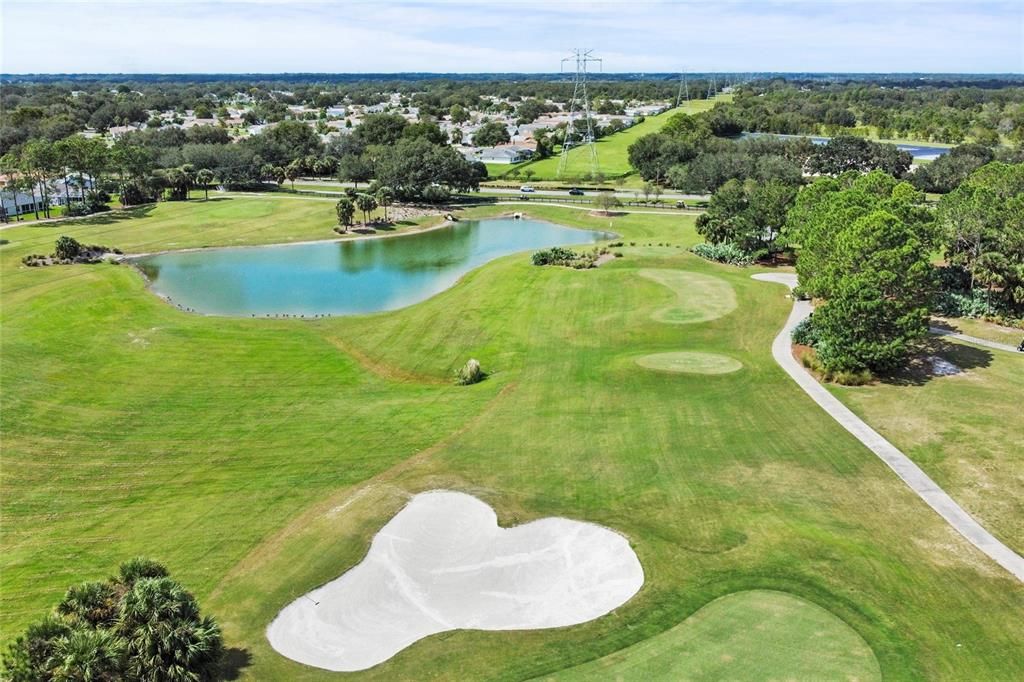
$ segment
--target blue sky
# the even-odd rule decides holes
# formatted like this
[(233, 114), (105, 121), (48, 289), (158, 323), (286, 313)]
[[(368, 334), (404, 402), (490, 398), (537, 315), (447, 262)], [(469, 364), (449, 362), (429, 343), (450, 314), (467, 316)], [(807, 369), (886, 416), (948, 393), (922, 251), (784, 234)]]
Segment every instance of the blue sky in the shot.
[(604, 59), (605, 71), (821, 71), (1024, 72), (1024, 2), (939, 1), (925, 2), (779, 2), (579, 1), (322, 2), (192, 0), (135, 2), (67, 2), (0, 0), (1, 72), (363, 72), (436, 71), (441, 72), (558, 71), (560, 58), (576, 45), (594, 48)]

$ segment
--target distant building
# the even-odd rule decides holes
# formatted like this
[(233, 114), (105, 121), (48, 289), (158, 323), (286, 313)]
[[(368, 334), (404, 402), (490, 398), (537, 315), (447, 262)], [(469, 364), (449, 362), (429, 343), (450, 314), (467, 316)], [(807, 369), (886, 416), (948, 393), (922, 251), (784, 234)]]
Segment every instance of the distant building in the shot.
[(529, 160), (533, 156), (534, 151), (524, 146), (513, 145), (467, 150), (464, 154), (468, 160), (494, 164), (514, 164)]

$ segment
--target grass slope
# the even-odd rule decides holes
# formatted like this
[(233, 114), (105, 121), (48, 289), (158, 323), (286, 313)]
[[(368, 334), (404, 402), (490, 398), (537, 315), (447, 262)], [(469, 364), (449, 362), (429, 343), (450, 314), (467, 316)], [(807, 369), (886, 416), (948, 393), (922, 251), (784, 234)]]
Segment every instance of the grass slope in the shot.
[[(0, 252), (4, 438), (0, 619), (4, 640), (55, 602), (69, 583), (107, 575), (120, 560), (140, 552), (166, 562), (223, 624), (232, 663), (244, 679), (324, 680), (335, 676), (280, 658), (265, 641), (264, 628), (284, 604), (361, 560), (372, 536), (413, 492), (444, 487), (471, 492), (495, 507), (504, 526), (554, 514), (604, 524), (629, 536), (648, 580), (639, 595), (611, 615), (576, 627), (544, 631), (446, 633), (418, 643), (358, 679), (526, 679), (591, 662), (669, 630), (718, 597), (752, 588), (787, 592), (819, 604), (852, 627), (873, 649), (883, 674), (890, 679), (1010, 679), (1024, 677), (1024, 589), (955, 534), (872, 455), (823, 413), (776, 366), (768, 349), (790, 306), (777, 289), (749, 279), (749, 272), (702, 261), (682, 248), (696, 242), (692, 216), (629, 215), (610, 218), (550, 206), (529, 207), (534, 217), (623, 234), (625, 257), (590, 271), (533, 267), (524, 255), (507, 256), (470, 273), (449, 291), (405, 310), (362, 317), (308, 321), (207, 318), (179, 312), (151, 296), (136, 272), (121, 265), (21, 268), (20, 255), (49, 248), (58, 234), (132, 250), (316, 238), (331, 229), (333, 205), (311, 199), (255, 198), (161, 206), (99, 221), (6, 230)], [(682, 326), (653, 319), (675, 294), (638, 273), (649, 269), (682, 271), (721, 280), (735, 293), (735, 311)], [(670, 351), (716, 352), (740, 360), (744, 371), (716, 376), (654, 373), (635, 366), (636, 355)], [(472, 387), (453, 387), (449, 372), (470, 357), (478, 358), (491, 377)], [(677, 300), (682, 314), (703, 305), (693, 296)], [(837, 661), (820, 660), (822, 672), (836, 669)]]
[(591, 680), (727, 680), (854, 680), (865, 682), (882, 679), (877, 660), (862, 638), (844, 622), (817, 605), (784, 593), (763, 590), (734, 593), (713, 601), (672, 629), (633, 646), (548, 679), (563, 682)]
[[(709, 110), (716, 104), (731, 99), (731, 95), (720, 95), (709, 100), (694, 100), (655, 116), (648, 117), (642, 122), (625, 130), (600, 139), (595, 144), (601, 173), (610, 178), (627, 174), (633, 171), (628, 160), (628, 147), (640, 137), (660, 131), (670, 118), (677, 113), (694, 114)], [(591, 161), (589, 147), (579, 146), (569, 151), (562, 179), (582, 177), (591, 174)], [(533, 171), (532, 180), (554, 180), (559, 178), (558, 172), (560, 161), (560, 152), (551, 157), (514, 166), (521, 172), (527, 168)], [(489, 168), (492, 177), (502, 177), (511, 169), (505, 166), (505, 172), (500, 175), (502, 168)]]

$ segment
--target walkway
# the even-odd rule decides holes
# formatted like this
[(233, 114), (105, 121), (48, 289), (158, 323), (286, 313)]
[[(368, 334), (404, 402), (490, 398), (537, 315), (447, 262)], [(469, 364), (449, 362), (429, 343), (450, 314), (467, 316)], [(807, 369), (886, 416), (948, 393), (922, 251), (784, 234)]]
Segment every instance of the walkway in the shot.
[[(1024, 559), (993, 536), (962, 508), (910, 459), (853, 413), (823, 386), (794, 358), (791, 348), (791, 335), (793, 328), (813, 311), (809, 301), (795, 300), (791, 313), (784, 327), (772, 344), (772, 352), (776, 361), (819, 406), (891, 468), (906, 484), (951, 526), (971, 543), (1024, 583)], [(754, 279), (783, 284), (791, 289), (797, 284), (797, 276), (788, 272), (753, 275)]]
[(931, 326), (928, 330), (933, 334), (950, 337), (958, 340), (992, 349), (1010, 352), (1018, 353), (1017, 348), (1012, 345), (988, 340), (964, 334), (947, 329)]

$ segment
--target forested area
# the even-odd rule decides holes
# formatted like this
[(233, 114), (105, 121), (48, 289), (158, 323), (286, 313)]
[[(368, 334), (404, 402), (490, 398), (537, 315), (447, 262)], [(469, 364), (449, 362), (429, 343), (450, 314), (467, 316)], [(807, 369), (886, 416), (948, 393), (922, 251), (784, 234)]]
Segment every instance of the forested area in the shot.
[(1019, 145), (1024, 141), (1024, 87), (1017, 85), (999, 88), (967, 87), (897, 87), (868, 83), (803, 85), (782, 81), (749, 83), (738, 90), (732, 103), (718, 106), (721, 116), (745, 131), (791, 134), (818, 134), (831, 136), (854, 132), (873, 135), (883, 139), (907, 139), (955, 144), (972, 141), (993, 145), (1003, 142)]

